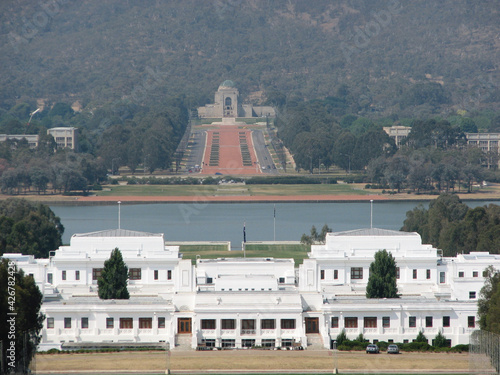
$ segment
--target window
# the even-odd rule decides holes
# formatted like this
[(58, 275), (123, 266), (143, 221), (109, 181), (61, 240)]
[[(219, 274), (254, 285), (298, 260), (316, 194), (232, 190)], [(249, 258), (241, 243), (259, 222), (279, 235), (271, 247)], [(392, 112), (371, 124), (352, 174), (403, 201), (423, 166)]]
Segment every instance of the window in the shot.
[(211, 277), (207, 277), (206, 279), (206, 283), (209, 284), (213, 284), (213, 278)]
[(431, 271), (432, 270), (428, 269), (426, 271), (426, 279), (430, 279), (431, 277)]
[(169, 270), (167, 272), (167, 279), (170, 280), (172, 279), (172, 272), (173, 271)]
[(295, 329), (295, 319), (281, 319), (281, 329)]
[(120, 318), (120, 329), (132, 329), (133, 327), (133, 319), (131, 318)]
[(331, 322), (331, 328), (339, 328), (339, 318), (337, 317), (332, 317)]
[(390, 317), (384, 317), (382, 318), (383, 328), (390, 328)]
[(159, 274), (158, 270), (154, 270), (154, 280), (158, 280), (159, 276)]
[(278, 281), (280, 284), (286, 283), (285, 282), (285, 278), (284, 277), (280, 277)]
[(234, 330), (235, 328), (235, 320), (233, 319), (222, 319), (221, 322), (221, 329), (230, 330)]
[(468, 316), (468, 327), (471, 328), (475, 328), (475, 316)]
[(234, 348), (235, 346), (235, 339), (222, 339), (222, 343), (221, 344), (222, 348)]
[(110, 317), (106, 318), (106, 328), (109, 329), (113, 329), (114, 327), (114, 318)]
[(201, 326), (202, 330), (215, 330), (216, 328), (216, 320), (214, 319), (202, 319), (201, 322)]
[(53, 275), (52, 273), (48, 273), (47, 276), (47, 282), (50, 284), (54, 283), (53, 282)]
[(458, 276), (459, 278), (463, 278), (464, 276), (464, 271), (459, 271)]
[(66, 270), (63, 270), (62, 273), (62, 280), (65, 281), (66, 279)]
[(413, 269), (413, 279), (417, 279), (417, 269)]
[(425, 321), (425, 326), (428, 327), (428, 328), (433, 327), (433, 317), (431, 316), (426, 316)]
[(450, 327), (450, 316), (443, 316), (443, 327)]
[(484, 277), (487, 277), (488, 272), (485, 270), (482, 272), (482, 276)]
[(363, 279), (363, 268), (361, 267), (355, 267), (351, 268), (351, 279)]
[(400, 279), (400, 267), (396, 267), (396, 278), (399, 279)]
[(275, 339), (262, 339), (262, 347), (270, 348), (274, 348), (275, 346)]
[(80, 280), (80, 271), (78, 270), (76, 271), (75, 272), (75, 280), (78, 280), (76, 281)]
[(375, 317), (364, 317), (364, 328), (376, 328), (377, 326), (377, 318)]
[(325, 270), (320, 270), (320, 276), (321, 280), (324, 280), (325, 278)]
[(473, 271), (473, 277), (478, 277), (478, 271)]
[(142, 317), (144, 318), (139, 318), (139, 328), (142, 329), (151, 329), (152, 327), (152, 318)]
[(469, 294), (469, 299), (476, 299), (476, 292), (474, 291), (470, 291)]
[(254, 346), (255, 346), (255, 339), (242, 339), (242, 347), (245, 347), (250, 348)]
[(53, 329), (54, 327), (54, 318), (52, 317), (48, 318), (47, 319), (47, 329)]
[(445, 272), (440, 272), (440, 283), (445, 283)]
[(338, 270), (334, 270), (334, 279), (337, 280), (338, 278)]
[(141, 280), (141, 268), (130, 268), (129, 271), (129, 279), (132, 280)]
[(411, 328), (415, 328), (416, 326), (416, 317), (414, 316), (410, 316), (409, 319), (409, 327)]
[(92, 273), (92, 280), (98, 280), (98, 279), (101, 275), (102, 272), (102, 268), (93, 268)]
[(83, 329), (87, 329), (89, 328), (89, 324), (88, 317), (82, 317), (81, 320), (81, 328)]
[(261, 329), (275, 329), (275, 319), (262, 319), (261, 322)]
[(255, 320), (253, 319), (242, 319), (241, 322), (241, 326), (242, 330), (246, 330), (251, 331), (255, 330)]
[(64, 320), (64, 328), (66, 329), (70, 329), (71, 327), (71, 318), (69, 317), (65, 317)]
[(346, 317), (345, 319), (344, 326), (347, 328), (358, 328), (358, 318), (356, 317)]
[(158, 317), (158, 327), (159, 329), (163, 329), (166, 328), (165, 321), (165, 317)]
[(216, 340), (214, 339), (205, 339), (205, 347), (210, 348), (215, 348)]

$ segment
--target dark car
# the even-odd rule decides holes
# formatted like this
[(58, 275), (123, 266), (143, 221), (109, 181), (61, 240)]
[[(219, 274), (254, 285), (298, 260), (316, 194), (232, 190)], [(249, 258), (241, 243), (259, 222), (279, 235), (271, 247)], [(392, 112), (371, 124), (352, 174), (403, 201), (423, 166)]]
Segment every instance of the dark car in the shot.
[(366, 348), (366, 353), (372, 353), (377, 354), (379, 353), (379, 349), (377, 345), (375, 344), (369, 344)]

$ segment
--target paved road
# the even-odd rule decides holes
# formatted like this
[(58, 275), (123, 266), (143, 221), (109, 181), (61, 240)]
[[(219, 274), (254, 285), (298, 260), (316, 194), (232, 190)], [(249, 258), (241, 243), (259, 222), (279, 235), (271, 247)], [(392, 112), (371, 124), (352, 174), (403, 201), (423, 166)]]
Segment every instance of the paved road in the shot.
[(186, 165), (186, 169), (195, 172), (195, 166), (201, 167), (202, 165), (203, 158), (206, 141), (206, 131), (202, 130), (197, 130), (192, 133), (191, 138), (189, 144), (190, 153)]
[(253, 141), (255, 150), (259, 164), (263, 173), (270, 174), (278, 174), (278, 171), (273, 163), (271, 155), (265, 143), (264, 137), (262, 131), (258, 130), (254, 130), (252, 134), (254, 136), (252, 137)]

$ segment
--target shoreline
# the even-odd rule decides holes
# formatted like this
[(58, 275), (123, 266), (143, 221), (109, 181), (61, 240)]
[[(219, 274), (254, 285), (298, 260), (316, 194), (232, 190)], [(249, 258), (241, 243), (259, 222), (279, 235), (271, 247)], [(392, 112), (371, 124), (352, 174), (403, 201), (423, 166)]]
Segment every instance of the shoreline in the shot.
[[(439, 195), (425, 195), (408, 197), (386, 196), (376, 195), (286, 195), (282, 196), (268, 195), (246, 196), (220, 196), (204, 195), (182, 196), (125, 196), (121, 195), (107, 196), (75, 196), (47, 195), (43, 196), (33, 195), (8, 196), (4, 195), (0, 195), (0, 200), (4, 200), (10, 198), (20, 198), (49, 205), (70, 206), (87, 206), (110, 205), (119, 202), (130, 205), (137, 204), (222, 204), (257, 203), (360, 203), (373, 201), (382, 202), (428, 202), (437, 198)], [(459, 194), (461, 201), (500, 201), (500, 197), (496, 196), (470, 196), (467, 194)]]

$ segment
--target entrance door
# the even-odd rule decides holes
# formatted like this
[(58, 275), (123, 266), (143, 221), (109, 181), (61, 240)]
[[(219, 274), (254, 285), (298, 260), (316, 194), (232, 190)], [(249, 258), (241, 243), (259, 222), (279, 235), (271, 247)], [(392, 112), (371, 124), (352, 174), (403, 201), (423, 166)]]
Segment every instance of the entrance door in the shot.
[(319, 333), (319, 318), (305, 318), (306, 330), (306, 334), (309, 333)]
[(178, 318), (178, 333), (180, 334), (184, 334), (191, 333), (191, 318)]

